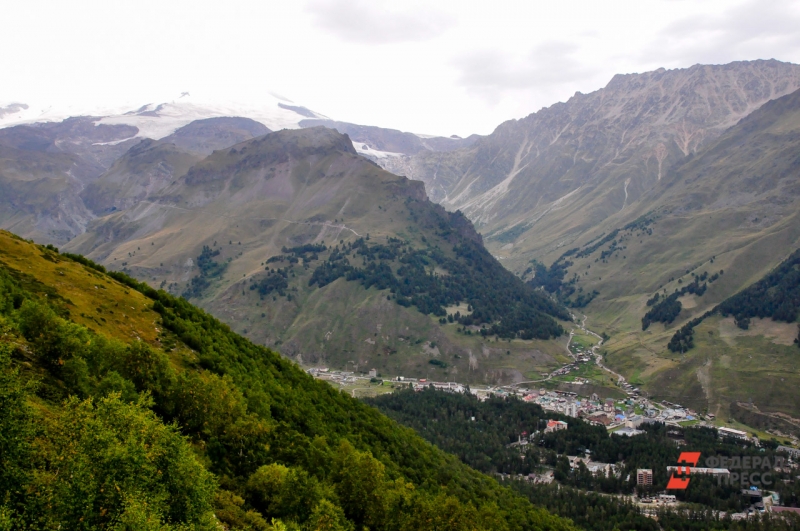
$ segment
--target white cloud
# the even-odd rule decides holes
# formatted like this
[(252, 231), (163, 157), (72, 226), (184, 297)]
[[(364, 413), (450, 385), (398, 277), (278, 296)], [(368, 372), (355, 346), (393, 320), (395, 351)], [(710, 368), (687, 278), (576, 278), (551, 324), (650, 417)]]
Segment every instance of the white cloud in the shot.
[(599, 70), (594, 66), (580, 61), (578, 57), (580, 50), (576, 44), (562, 41), (548, 41), (540, 44), (526, 53), (522, 54), (491, 49), (478, 50), (458, 56), (452, 63), (459, 72), (458, 83), (469, 92), (479, 95), (491, 102), (497, 102), (507, 91), (528, 90), (549, 92), (560, 86), (591, 79)]
[[(312, 0), (305, 6), (319, 27), (328, 31), (345, 41), (366, 44), (382, 44), (428, 40), (437, 37), (455, 24), (455, 17), (451, 14), (435, 10), (423, 4), (372, 1), (366, 0)], [(398, 9), (397, 5), (402, 5), (402, 9)]]
[(0, 101), (91, 104), (129, 102), (136, 106), (182, 91), (228, 99), (255, 99), (270, 89), (297, 103), (336, 119), (424, 133), (465, 135), (490, 132), (502, 121), (523, 116), (571, 96), (576, 91), (589, 92), (605, 85), (616, 74), (760, 58), (800, 62), (800, 5), (797, 0), (589, 0), (532, 1), (528, 0), (371, 0), (169, 0), (72, 0), (68, 2), (28, 0), (4, 4), (0, 48), (14, 52), (0, 57)]
[(737, 60), (779, 58), (789, 55), (796, 58), (800, 49), (800, 5), (794, 0), (749, 0), (737, 5), (733, 5), (728, 9), (682, 17), (664, 26), (657, 34), (656, 38), (643, 50), (639, 60), (651, 63), (655, 61), (665, 66), (687, 66), (698, 63), (708, 64), (725, 63)]

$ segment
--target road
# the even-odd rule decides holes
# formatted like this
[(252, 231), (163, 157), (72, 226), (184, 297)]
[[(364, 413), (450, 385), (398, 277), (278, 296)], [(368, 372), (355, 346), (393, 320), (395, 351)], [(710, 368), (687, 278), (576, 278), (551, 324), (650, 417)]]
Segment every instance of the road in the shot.
[[(626, 383), (625, 378), (602, 364), (602, 357), (598, 352), (598, 348), (603, 344), (603, 340), (601, 336), (585, 327), (587, 316), (583, 314), (583, 318), (577, 326), (582, 332), (595, 337), (600, 341), (590, 349), (590, 353), (595, 359), (596, 364), (602, 369), (617, 377), (617, 383), (621, 386)], [(545, 378), (535, 380), (523, 381), (501, 387), (506, 388), (515, 388), (521, 385), (534, 383), (538, 383), (551, 380), (558, 371), (572, 364), (570, 363), (553, 371)], [(565, 348), (569, 356), (576, 362), (578, 357), (569, 349), (576, 330), (576, 328), (570, 329), (568, 340)], [(577, 322), (576, 316), (571, 314), (573, 321)]]
[[(592, 347), (590, 351), (595, 360), (597, 366), (616, 377), (617, 379), (617, 384), (621, 386), (627, 383), (624, 377), (602, 364), (602, 356), (597, 350), (603, 345), (603, 341), (602, 337), (593, 331), (586, 328), (585, 324), (587, 316), (583, 314), (583, 318), (578, 326), (583, 332), (598, 338), (599, 340), (598, 344)], [(570, 340), (573, 334), (572, 331), (570, 334)], [(571, 316), (575, 319), (574, 315)]]

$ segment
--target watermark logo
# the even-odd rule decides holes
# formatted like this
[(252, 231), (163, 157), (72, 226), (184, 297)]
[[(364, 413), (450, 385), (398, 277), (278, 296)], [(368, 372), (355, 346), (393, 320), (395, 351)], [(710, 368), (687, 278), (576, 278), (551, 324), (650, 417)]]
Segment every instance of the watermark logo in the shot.
[(785, 465), (785, 458), (777, 456), (770, 458), (766, 456), (714, 456), (706, 457), (704, 461), (705, 467), (698, 467), (701, 452), (682, 452), (679, 457), (677, 466), (669, 466), (670, 477), (667, 486), (667, 490), (684, 490), (688, 487), (691, 475), (710, 475), (716, 478), (718, 485), (732, 486), (745, 488), (752, 487), (764, 487), (772, 485), (773, 481), (772, 470), (782, 470)]
[(717, 475), (718, 485), (734, 486), (743, 488), (769, 486), (773, 484), (773, 478), (770, 471), (774, 469), (782, 469), (785, 465), (785, 458), (778, 456), (773, 457), (771, 462), (768, 456), (717, 456), (706, 457), (706, 465), (714, 470), (721, 470), (714, 467), (719, 467), (726, 472)]
[(683, 490), (688, 487), (690, 479), (691, 468), (696, 466), (700, 458), (700, 452), (682, 452), (679, 457), (677, 470), (670, 476), (667, 486), (667, 490)]

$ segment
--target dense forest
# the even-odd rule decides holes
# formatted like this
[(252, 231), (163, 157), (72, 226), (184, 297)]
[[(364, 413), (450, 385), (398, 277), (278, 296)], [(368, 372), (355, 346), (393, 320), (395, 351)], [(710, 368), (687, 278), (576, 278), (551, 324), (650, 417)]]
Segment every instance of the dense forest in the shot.
[[(71, 257), (0, 234), (1, 244), (16, 253), (31, 248), (24, 272), (9, 266), (7, 250), (0, 257), (0, 529), (117, 529), (121, 530), (218, 529), (220, 521), (229, 529), (275, 530), (536, 529), (573, 529), (568, 521), (556, 518), (488, 477), (474, 471), (367, 406), (304, 373), (290, 361), (231, 332), (227, 326), (186, 302), (79, 257)], [(79, 313), (102, 326), (135, 320), (129, 309), (142, 303), (125, 299), (126, 290), (141, 292), (150, 305), (141, 310), (160, 317), (156, 342), (126, 339), (126, 334), (106, 336), (72, 320)], [(96, 284), (73, 301), (61, 295), (58, 287), (81, 277)], [(52, 268), (60, 283), (55, 286), (37, 280), (37, 268)], [(119, 298), (117, 304), (90, 302), (105, 293)]]
[[(693, 347), (693, 329), (707, 317), (714, 314), (718, 314), (724, 317), (733, 316), (738, 327), (748, 329), (751, 318), (768, 318), (789, 323), (796, 322), (800, 311), (800, 248), (794, 252), (776, 268), (754, 284), (725, 300), (701, 317), (692, 320), (686, 324), (673, 335), (668, 347), (672, 352), (684, 352)], [(796, 344), (800, 345), (800, 327)]]
[(525, 285), (515, 276), (504, 268), (477, 242), (466, 240), (453, 246), (451, 256), (437, 248), (415, 249), (408, 242), (395, 238), (389, 238), (386, 244), (370, 243), (364, 237), (352, 242), (335, 246), (326, 260), (314, 269), (308, 284), (323, 287), (339, 278), (358, 282), (367, 289), (373, 287), (390, 291), (392, 300), (403, 306), (415, 306), (420, 312), (445, 318), (448, 314), (446, 307), (466, 303), (472, 312), (463, 314), (452, 312), (452, 319), (464, 326), (480, 326), (482, 334), (504, 338), (547, 339), (560, 336), (564, 330), (551, 316), (570, 320), (568, 312), (541, 293)]
[(776, 268), (756, 283), (719, 304), (716, 310), (723, 316), (733, 315), (739, 328), (747, 329), (750, 319), (771, 317), (773, 320), (791, 323), (797, 320), (800, 307), (800, 249), (798, 249)]
[[(557, 514), (574, 519), (582, 528), (599, 530), (624, 529), (648, 529), (645, 518), (636, 508), (618, 499), (594, 494), (589, 491), (611, 494), (652, 493), (663, 491), (668, 480), (667, 467), (675, 464), (681, 450), (674, 441), (685, 441), (685, 447), (702, 453), (703, 457), (756, 456), (774, 458), (777, 441), (765, 441), (764, 449), (730, 440), (720, 440), (715, 430), (703, 428), (678, 429), (658, 423), (643, 426), (644, 434), (632, 437), (609, 434), (604, 427), (543, 410), (540, 406), (512, 398), (493, 397), (483, 402), (472, 395), (436, 391), (431, 388), (420, 392), (408, 390), (365, 400), (399, 422), (414, 429), (433, 444), (457, 456), (472, 467), (487, 473), (517, 475), (553, 469), (557, 485), (535, 485), (523, 480), (514, 480), (509, 483), (537, 504), (545, 506)], [(692, 488), (677, 493), (680, 500), (698, 506), (698, 512), (691, 517), (701, 519), (709, 529), (729, 529), (731, 521), (717, 521), (710, 511), (740, 512), (747, 505), (735, 487), (720, 485), (711, 477), (692, 477)], [(594, 476), (583, 466), (571, 471), (566, 455), (589, 456), (593, 462), (622, 463), (616, 474)], [(645, 490), (636, 487), (635, 473), (638, 468), (651, 468), (654, 474), (654, 486)], [(567, 430), (543, 433), (547, 419), (565, 420), (568, 424)], [(702, 529), (684, 521), (686, 516), (666, 515), (675, 525), (669, 529)], [(530, 443), (523, 447), (511, 447), (523, 437), (529, 437)], [(586, 517), (593, 514), (605, 514), (608, 518), (600, 521)], [(784, 486), (790, 496), (792, 487)]]
[(671, 324), (680, 313), (682, 309), (682, 305), (678, 298), (688, 293), (693, 295), (702, 296), (707, 289), (709, 283), (713, 283), (725, 272), (721, 269), (719, 273), (715, 273), (709, 276), (709, 272), (704, 272), (699, 275), (692, 273), (693, 281), (668, 295), (665, 289), (663, 293), (657, 293), (645, 303), (651, 308), (642, 319), (642, 330), (646, 330), (652, 322), (660, 322), (666, 324)]

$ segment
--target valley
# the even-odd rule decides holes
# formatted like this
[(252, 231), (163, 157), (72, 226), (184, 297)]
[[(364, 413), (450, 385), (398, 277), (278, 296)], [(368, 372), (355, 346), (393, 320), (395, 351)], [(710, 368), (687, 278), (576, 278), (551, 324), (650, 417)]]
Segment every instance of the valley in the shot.
[[(772, 425), (776, 433), (796, 433), (795, 377), (796, 323), (760, 323), (746, 335), (708, 342), (731, 326), (714, 318), (700, 326), (694, 349), (679, 354), (667, 348), (678, 329), (763, 277), (800, 246), (797, 201), (798, 170), (796, 136), (798, 117), (797, 69), (794, 65), (758, 61), (745, 65), (703, 66), (614, 78), (605, 88), (590, 94), (582, 94), (517, 121), (509, 121), (474, 146), (448, 153), (422, 153), (381, 163), (424, 181), (429, 195), (448, 208), (462, 208), (485, 238), (487, 248), (512, 271), (586, 314), (592, 329), (609, 337), (602, 347), (604, 363), (654, 398), (688, 403), (729, 423), (760, 418), (762, 427)], [(675, 292), (677, 313), (643, 328), (642, 318), (652, 309), (647, 303), (657, 292), (665, 297)], [(702, 294), (685, 291), (700, 276), (706, 284)]]

